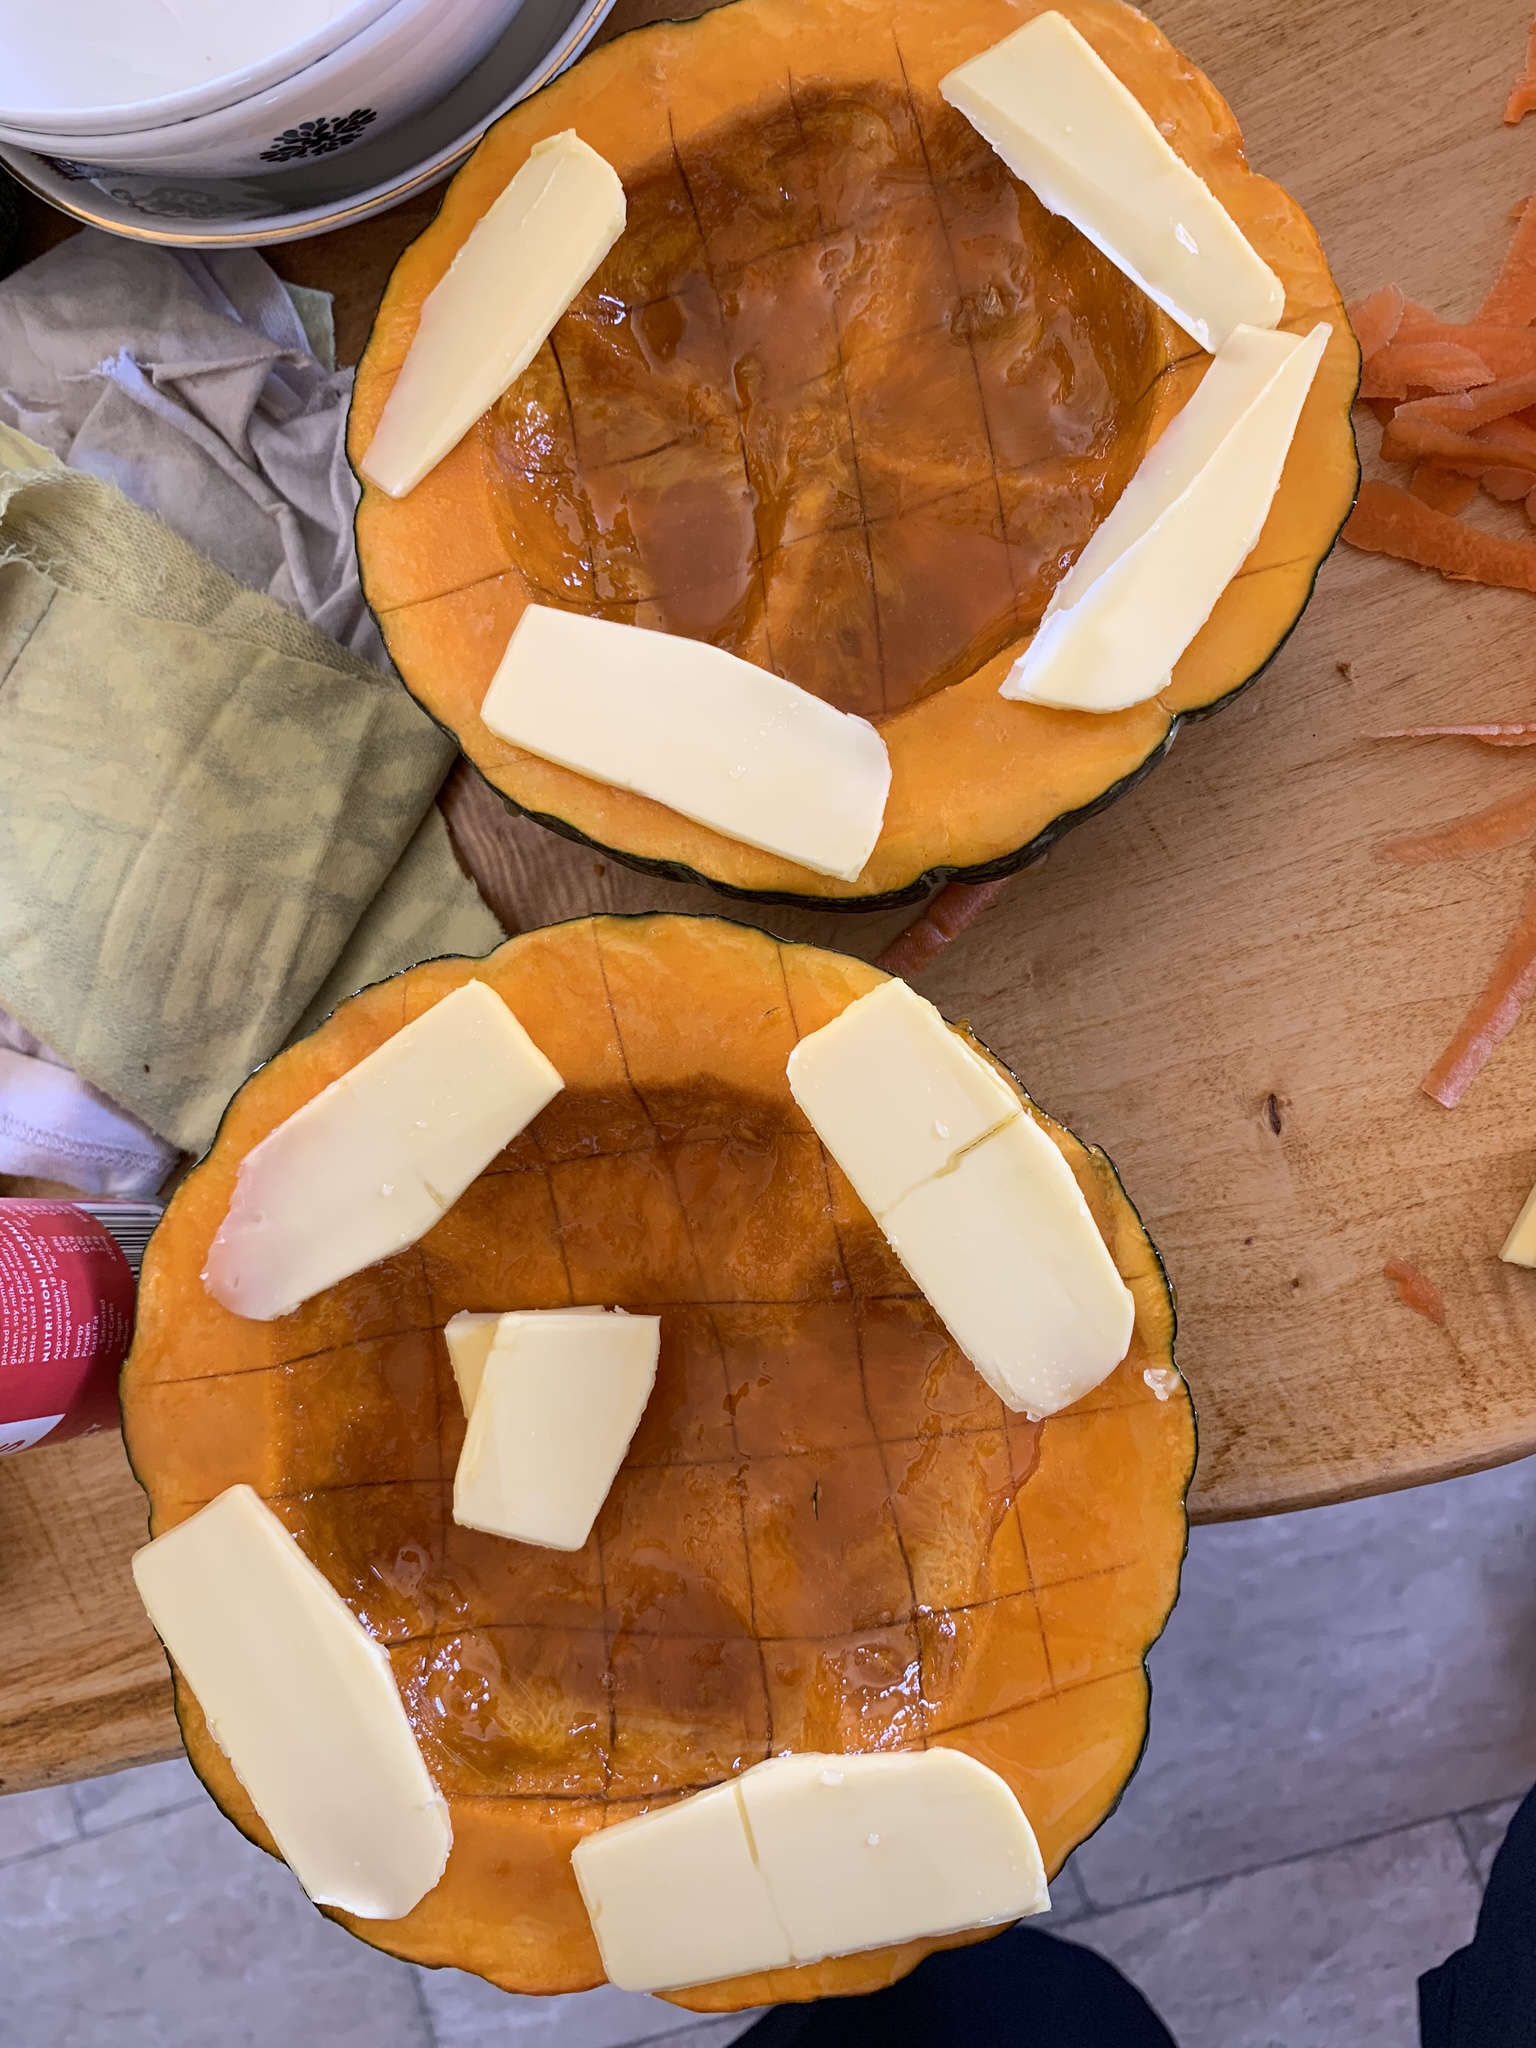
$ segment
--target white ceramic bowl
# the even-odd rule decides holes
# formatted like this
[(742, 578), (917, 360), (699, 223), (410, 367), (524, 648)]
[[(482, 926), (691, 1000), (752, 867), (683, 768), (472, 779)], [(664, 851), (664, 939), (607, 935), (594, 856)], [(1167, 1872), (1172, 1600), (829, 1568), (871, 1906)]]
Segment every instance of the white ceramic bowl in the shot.
[(236, 102), (318, 62), (387, 12), (395, 0), (204, 0), (197, 5), (169, 6), (162, 0), (0, 0), (0, 39), (6, 58), (0, 73), (0, 126), (51, 138), (122, 133), (179, 121)]
[(476, 66), (513, 19), (523, 0), (396, 0), (384, 15), (317, 63), (237, 103), (159, 128), (112, 135), (37, 137), (0, 126), (0, 140), (68, 160), (94, 176), (119, 172), (255, 178), (302, 159), (333, 156), (367, 136), (383, 133), (441, 97)]
[(264, 178), (201, 178), (156, 174), (106, 173), (93, 179), (71, 164), (0, 142), (0, 162), (26, 189), (80, 222), (135, 240), (177, 247), (241, 247), (300, 239), (359, 222), (439, 183), (466, 158), (493, 122), (558, 75), (587, 47), (615, 0), (523, 0), (523, 5), (483, 60), (445, 96), (382, 135), (369, 134), (342, 152), (281, 165)]

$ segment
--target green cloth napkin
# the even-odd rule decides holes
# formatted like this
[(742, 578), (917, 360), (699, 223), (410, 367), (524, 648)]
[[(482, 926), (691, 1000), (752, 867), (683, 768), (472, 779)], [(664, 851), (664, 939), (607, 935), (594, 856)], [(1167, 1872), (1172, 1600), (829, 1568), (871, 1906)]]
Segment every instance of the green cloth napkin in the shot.
[(457, 863), (434, 798), (454, 750), (396, 682), (262, 595), (245, 589), (107, 483), (64, 467), (21, 435), (0, 426), (0, 1004), (93, 1084), (179, 1147), (199, 1151), (210, 1141), (227, 1100), (253, 1067), (359, 987), (428, 956), (489, 951), (504, 934)]

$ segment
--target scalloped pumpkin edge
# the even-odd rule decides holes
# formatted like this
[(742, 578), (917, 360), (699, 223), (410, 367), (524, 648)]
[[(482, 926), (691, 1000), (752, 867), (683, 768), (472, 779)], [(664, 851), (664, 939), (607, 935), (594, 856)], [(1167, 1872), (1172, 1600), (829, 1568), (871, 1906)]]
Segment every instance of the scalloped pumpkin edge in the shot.
[[(1354, 509), (1362, 475), (1352, 416), (1362, 371), (1357, 355), (1355, 379), (1345, 417), (1349, 423), (1355, 475), (1344, 510), (1317, 561), (1292, 617), (1258, 666), (1215, 700), (1173, 714), (1167, 731), (1140, 763), (1087, 804), (1060, 814), (1020, 847), (975, 865), (934, 864), (902, 887), (873, 895), (830, 897), (814, 892), (754, 890), (719, 880), (679, 860), (660, 859), (634, 853), (589, 836), (567, 820), (521, 804), (493, 781), (465, 750), (460, 735), (432, 710), (398, 668), (400, 685), (514, 817), (527, 818), (561, 838), (617, 862), (636, 873), (679, 884), (705, 887), (733, 902), (829, 912), (882, 912), (919, 904), (940, 887), (949, 883), (976, 884), (1006, 879), (1040, 862), (1067, 833), (1108, 809), (1138, 786), (1170, 749), (1183, 726), (1201, 721), (1230, 706), (1262, 677), (1285, 648), (1315, 594), (1317, 581)], [(597, 46), (611, 48), (658, 27), (690, 27), (699, 17), (664, 14), (635, 25)], [(413, 237), (411, 247), (435, 226), (457, 174), (443, 185), (435, 211)], [(361, 496), (353, 517), (354, 552), (365, 482), (349, 450), (345, 452)], [(564, 71), (501, 118), (509, 119), (566, 77)], [(363, 590), (365, 605), (387, 647), (384, 619)], [(744, 4), (744, 0), (721, 0), (710, 14)], [(366, 355), (377, 320), (376, 313), (363, 348)]]
[[(1159, 1290), (1168, 1312), (1167, 1357), (1177, 1370), (1178, 1305), (1176, 1292), (1165, 1261), (1112, 1157), (1101, 1146), (1090, 1144), (1039, 1103), (1009, 1065), (975, 1031), (968, 1019), (944, 1020), (987, 1058), (1045, 1124), (1069, 1137), (1108, 1179), (1151, 1257)], [(1188, 1499), (1198, 1462), (1199, 1432), (1198, 1413), (1189, 1382), (1180, 1371), (1179, 1395), (1189, 1415), (1189, 1454), (1175, 1504), (1182, 1513), (1183, 1535), (1171, 1599), (1155, 1632), (1141, 1649), (1138, 1662), (1147, 1683), (1139, 1743), (1127, 1772), (1105, 1812), (1068, 1854), (1096, 1835), (1118, 1809), (1144, 1759), (1150, 1739), (1153, 1684), (1149, 1666), (1151, 1653), (1166, 1631), (1181, 1594), (1183, 1569), (1188, 1557), (1190, 1522)], [(256, 1065), (234, 1091), (205, 1150), (179, 1183), (145, 1247), (146, 1263), (156, 1237), (167, 1228), (181, 1194), (213, 1155), (232, 1111), (248, 1083), (272, 1065), (301, 1050), (347, 1003), (425, 967), (446, 963), (482, 964), (527, 934), (515, 934), (485, 955), (438, 954), (360, 986), (302, 1034)], [(220, 1789), (204, 1771), (202, 1742), (189, 1739), (189, 1722), (196, 1698), (162, 1642), (160, 1646), (172, 1683), (172, 1708), (189, 1766), (223, 1817), (252, 1845), (288, 1867), (253, 1807), (251, 1820), (224, 1804)], [(634, 926), (660, 918), (729, 926), (767, 938), (779, 947), (790, 946), (812, 952), (837, 952), (813, 942), (784, 939), (744, 920), (711, 912), (589, 912), (534, 929), (545, 932), (600, 920)], [(397, 1952), (368, 1938), (341, 1909), (310, 1902), (317, 1912), (380, 1953)], [(1002, 1926), (968, 1930), (937, 1940), (936, 1949), (973, 1945), (1006, 1931)], [(146, 1501), (146, 1540), (153, 1495), (134, 1457), (124, 1414), (125, 1460)], [(688, 1999), (710, 1987), (656, 1995), (685, 2010), (723, 2011), (731, 2008), (688, 2005)], [(119, 1372), (119, 1396), (137, 1353), (137, 1336)], [(1172, 732), (1130, 780), (1139, 780), (1171, 742)], [(460, 1968), (450, 1960), (435, 1964), (407, 1958), (426, 1968)], [(217, 1747), (203, 1722), (203, 1740)], [(1093, 809), (1113, 800), (1107, 795)], [(609, 1981), (600, 1977), (590, 1989)]]

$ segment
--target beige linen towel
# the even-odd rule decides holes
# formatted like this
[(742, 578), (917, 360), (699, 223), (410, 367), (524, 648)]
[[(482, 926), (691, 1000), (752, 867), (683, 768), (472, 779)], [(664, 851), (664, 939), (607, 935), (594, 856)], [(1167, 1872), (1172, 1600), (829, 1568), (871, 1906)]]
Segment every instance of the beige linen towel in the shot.
[(458, 865), (433, 799), (453, 750), (396, 682), (262, 595), (245, 589), (105, 482), (59, 466), (45, 450), (0, 426), (0, 1004), (85, 1078), (177, 1146), (198, 1151), (210, 1140), (229, 1095), (255, 1066), (355, 988), (432, 954), (487, 951), (503, 934)]

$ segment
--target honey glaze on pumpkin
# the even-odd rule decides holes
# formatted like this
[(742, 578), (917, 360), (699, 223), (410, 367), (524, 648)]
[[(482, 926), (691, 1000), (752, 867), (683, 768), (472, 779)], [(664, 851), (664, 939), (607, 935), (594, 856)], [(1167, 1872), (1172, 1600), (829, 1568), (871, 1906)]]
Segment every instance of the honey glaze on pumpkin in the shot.
[[(821, 1148), (764, 1098), (715, 1087), (678, 1093), (657, 1122), (602, 1097), (562, 1097), (560, 1123), (582, 1129), (585, 1149), (554, 1164), (540, 1158), (539, 1122), (424, 1241), (419, 1255), (435, 1322), (458, 1310), (603, 1302), (660, 1315), (663, 1341), (655, 1392), (590, 1541), (578, 1554), (538, 1549), (455, 1525), (450, 1488), (466, 1427), (438, 1331), (405, 1331), (296, 1362), (274, 1417), (284, 1445), (279, 1511), (389, 1652), (430, 1770), (447, 1795), (633, 1798), (707, 1785), (783, 1748), (840, 1750), (921, 1744), (957, 1660), (951, 1615), (1017, 1589), (1018, 1539), (1008, 1511), (1034, 1460), (1038, 1427), (1009, 1414), (954, 1347), (870, 1223), (836, 1218)], [(322, 1430), (372, 1447), (356, 1476), (308, 1486), (309, 1448)], [(359, 1275), (358, 1313), (388, 1315), (403, 1273)]]
[(481, 422), (481, 441), (504, 539), (538, 600), (717, 643), (864, 717), (894, 712), (976, 669), (1038, 622), (1051, 591), (1135, 471), (1149, 432), (1148, 394), (1168, 360), (1167, 328), (1145, 297), (1067, 223), (1048, 214), (957, 115), (874, 82), (859, 91), (795, 79), (782, 96), (627, 180), (628, 230), (525, 375)]

